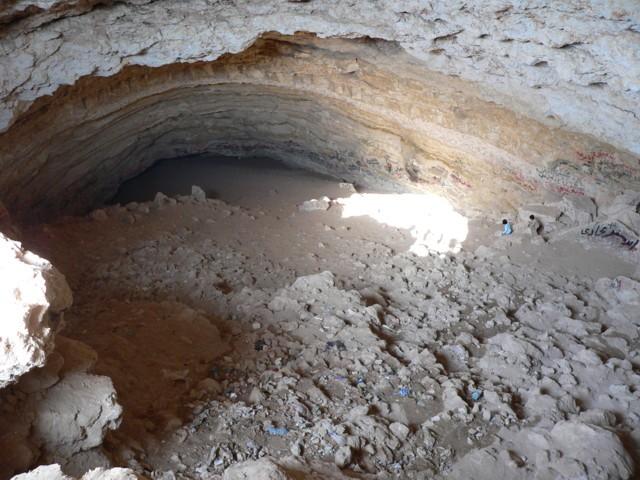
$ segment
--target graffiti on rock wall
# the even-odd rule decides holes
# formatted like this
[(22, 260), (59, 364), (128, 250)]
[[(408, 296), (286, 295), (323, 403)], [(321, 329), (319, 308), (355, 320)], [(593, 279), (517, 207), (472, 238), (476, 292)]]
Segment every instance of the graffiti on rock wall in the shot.
[(603, 238), (610, 237), (616, 237), (620, 239), (622, 243), (622, 246), (627, 246), (632, 251), (640, 243), (640, 239), (623, 226), (615, 222), (610, 223), (597, 223), (585, 228), (581, 230), (581, 234), (590, 237), (599, 237)]
[(586, 174), (592, 177), (599, 184), (605, 184), (612, 180), (627, 182), (636, 182), (640, 181), (640, 170), (634, 168), (620, 160), (619, 155), (604, 151), (592, 151), (588, 152), (576, 151), (576, 156), (581, 165), (581, 170)]
[(540, 180), (549, 188), (559, 193), (570, 193), (584, 195), (584, 187), (581, 177), (585, 175), (579, 170), (579, 166), (569, 160), (559, 159), (546, 166), (537, 168), (537, 173)]
[(585, 185), (611, 185), (612, 181), (624, 184), (640, 183), (640, 169), (634, 168), (621, 160), (617, 154), (605, 151), (583, 151), (577, 150), (575, 154), (575, 161), (563, 159), (558, 159), (546, 166), (537, 168), (537, 174), (540, 180), (549, 188), (560, 193), (585, 194)]
[(460, 185), (466, 188), (471, 188), (472, 186), (468, 181), (452, 172), (450, 174), (451, 179), (453, 180), (454, 184)]
[(520, 171), (513, 171), (509, 170), (509, 175), (510, 173), (512, 180), (521, 186), (521, 187), (527, 191), (532, 192), (536, 191), (538, 188), (538, 184), (534, 181), (533, 181)]

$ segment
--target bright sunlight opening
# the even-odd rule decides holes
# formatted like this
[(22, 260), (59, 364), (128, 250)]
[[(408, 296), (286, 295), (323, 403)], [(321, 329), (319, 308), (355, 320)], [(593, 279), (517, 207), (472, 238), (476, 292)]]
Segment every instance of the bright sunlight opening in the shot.
[(368, 194), (354, 194), (347, 198), (339, 198), (334, 202), (343, 206), (342, 217), (368, 216), (381, 223), (394, 227), (409, 230), (415, 241), (409, 250), (419, 256), (424, 256), (431, 252), (445, 253), (450, 252), (458, 252), (468, 233), (468, 219), (454, 210), (453, 206), (445, 198), (432, 194)]

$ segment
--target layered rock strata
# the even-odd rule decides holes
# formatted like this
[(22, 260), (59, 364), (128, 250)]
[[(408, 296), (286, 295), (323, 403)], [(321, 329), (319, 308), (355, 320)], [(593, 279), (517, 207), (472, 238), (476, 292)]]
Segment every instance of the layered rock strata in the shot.
[[(583, 8), (570, 2), (525, 6), (513, 3), (457, 3), (435, 6), (421, 2), (344, 4), (340, 2), (245, 2), (241, 5), (201, 0), (188, 3), (144, 0), (92, 8), (96, 2), (61, 2), (51, 9), (36, 2), (16, 2), (4, 9), (1, 66), (6, 73), (0, 86), (3, 134), (0, 138), (1, 165), (6, 173), (0, 182), (3, 199), (23, 219), (30, 211), (43, 215), (81, 209), (110, 195), (118, 184), (161, 158), (205, 151), (238, 154), (265, 154), (377, 188), (428, 188), (478, 208), (503, 208), (517, 204), (533, 192), (576, 193), (606, 199), (609, 193), (640, 184), (637, 135), (638, 119), (638, 12), (632, 3)], [(306, 35), (280, 36), (309, 31), (321, 37), (348, 37), (353, 40), (323, 40)]]

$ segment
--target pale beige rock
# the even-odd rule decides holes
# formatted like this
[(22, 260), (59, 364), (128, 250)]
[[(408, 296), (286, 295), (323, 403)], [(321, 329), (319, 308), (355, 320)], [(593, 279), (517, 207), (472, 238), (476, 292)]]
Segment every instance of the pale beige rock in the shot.
[(263, 458), (256, 461), (249, 461), (237, 464), (227, 469), (224, 473), (223, 480), (289, 480), (292, 478), (277, 464), (272, 460), (268, 458)]
[(86, 450), (100, 445), (107, 430), (116, 428), (120, 422), (122, 410), (116, 399), (116, 393), (110, 379), (106, 377), (80, 373), (70, 373), (45, 393), (42, 399), (35, 405), (36, 417), (33, 428), (34, 436), (48, 455), (55, 459), (60, 458), (64, 459), (79, 451)]
[(334, 462), (338, 468), (345, 468), (352, 462), (353, 454), (352, 450), (350, 446), (342, 446), (336, 450), (334, 457)]
[(513, 479), (544, 478), (561, 478), (632, 479), (633, 465), (619, 438), (613, 433), (603, 428), (575, 421), (558, 422), (549, 432), (538, 429), (523, 429), (514, 433), (503, 430), (501, 437), (507, 437), (507, 441), (496, 441), (492, 446), (474, 451), (466, 455), (454, 468), (449, 477), (453, 479), (473, 478), (482, 479), (508, 478)]
[(205, 201), (206, 199), (206, 194), (204, 190), (200, 187), (194, 184), (191, 188), (191, 196), (197, 201)]
[(123, 468), (113, 468), (109, 469), (97, 468), (99, 469), (92, 470), (83, 475), (80, 480), (143, 480), (143, 477), (136, 475), (132, 470)]
[(329, 197), (324, 197), (320, 199), (313, 199), (305, 201), (298, 207), (300, 211), (308, 212), (315, 211), (321, 211), (328, 210), (331, 204)]
[(561, 209), (566, 216), (579, 224), (586, 224), (592, 222), (595, 218), (597, 214), (597, 206), (591, 198), (579, 195), (566, 195), (557, 206)]
[(44, 390), (52, 386), (58, 382), (65, 359), (58, 353), (54, 351), (48, 357), (46, 363), (43, 367), (31, 370), (26, 374), (21, 377), (16, 388), (25, 393), (32, 393)]
[(63, 359), (63, 363), (61, 373), (74, 372), (86, 372), (93, 368), (97, 360), (98, 356), (96, 351), (87, 345), (81, 342), (61, 335), (56, 335), (56, 347), (55, 352), (61, 355)]
[(12, 383), (21, 375), (36, 367), (43, 367), (47, 355), (53, 347), (53, 333), (49, 321), (50, 313), (58, 313), (70, 306), (72, 302), (72, 294), (64, 276), (60, 273), (47, 261), (21, 247), (20, 243), (15, 242), (0, 234), (0, 304), (4, 307), (0, 326), (0, 388)]
[[(112, 402), (115, 394), (108, 378), (84, 373), (95, 363), (97, 356), (95, 351), (83, 343), (58, 335), (55, 349), (47, 358), (45, 366), (31, 370), (17, 381), (13, 390), (9, 389), (0, 392), (0, 449), (3, 453), (3, 460), (0, 464), (0, 479), (33, 466), (33, 462), (44, 452), (63, 465), (66, 472), (72, 474), (83, 473), (90, 468), (112, 465), (106, 458), (96, 462), (97, 456), (83, 451), (102, 439), (100, 428), (111, 428), (118, 423), (114, 416), (121, 408)], [(71, 375), (82, 374), (82, 382), (76, 382)], [(69, 456), (77, 452), (87, 454), (82, 457), (77, 454), (71, 460)], [(75, 467), (84, 464), (85, 468), (70, 468), (69, 459)], [(68, 445), (58, 450), (60, 441)]]
[(29, 472), (12, 477), (12, 480), (74, 480), (63, 473), (59, 465), (54, 464), (52, 465), (41, 466)]
[[(127, 1), (92, 9), (95, 2), (64, 2), (51, 10), (7, 9), (6, 17), (13, 19), (0, 43), (4, 56), (0, 57), (0, 123), (8, 135), (0, 137), (0, 167), (11, 174), (0, 178), (3, 199), (17, 218), (56, 214), (63, 210), (85, 211), (110, 196), (124, 178), (134, 176), (161, 158), (215, 151), (237, 156), (264, 154), (368, 187), (433, 191), (470, 208), (514, 208), (545, 192), (585, 194), (599, 200), (639, 184), (639, 112), (637, 9), (626, 0), (615, 5), (544, 1), (531, 8), (516, 2), (476, 1), (460, 6), (443, 2), (426, 9), (421, 2), (379, 2), (374, 9), (362, 1), (351, 6), (335, 0), (301, 3), (250, 0), (241, 4), (195, 0), (186, 6), (178, 0)], [(337, 41), (340, 36), (365, 40)]]
[[(514, 2), (473, 2), (461, 10), (456, 4), (443, 3), (426, 10), (420, 2), (405, 4), (385, 2), (374, 8), (365, 3), (350, 5), (335, 0), (303, 4), (251, 1), (240, 4), (220, 4), (213, 7), (204, 0), (191, 1), (188, 9), (182, 8), (183, 20), (177, 23), (171, 22), (173, 7), (181, 5), (176, 0), (155, 2), (144, 10), (137, 1), (130, 0), (110, 9), (88, 11), (95, 2), (68, 2), (55, 13), (46, 12), (51, 2), (20, 2), (23, 8), (12, 6), (8, 13), (24, 10), (28, 4), (39, 5), (45, 12), (31, 17), (3, 40), (10, 53), (3, 61), (4, 76), (0, 97), (5, 101), (1, 116), (5, 129), (23, 103), (51, 92), (60, 84), (72, 83), (79, 77), (91, 72), (101, 75), (113, 74), (127, 64), (158, 66), (174, 62), (212, 60), (224, 53), (239, 51), (263, 31), (278, 31), (285, 33), (304, 31), (315, 32), (324, 37), (334, 36), (369, 37), (397, 41), (408, 51), (435, 69), (447, 74), (456, 74), (470, 80), (495, 86), (494, 96), (503, 101), (509, 95), (519, 108), (542, 118), (553, 115), (573, 129), (611, 138), (632, 150), (640, 148), (630, 132), (617, 128), (617, 124), (637, 124), (637, 102), (640, 62), (637, 36), (625, 26), (638, 23), (638, 13), (633, 2), (591, 4), (584, 8), (568, 2), (545, 2), (532, 11)], [(63, 16), (74, 13), (80, 4), (85, 15)], [(98, 42), (94, 32), (104, 32), (104, 37)], [(242, 18), (251, 18), (251, 23), (233, 21)], [(345, 72), (355, 72), (358, 68), (348, 67)], [(43, 23), (41, 29), (28, 29)]]
[[(142, 480), (143, 478), (136, 475), (132, 470), (123, 468), (117, 468), (107, 469), (100, 468), (89, 471), (77, 479), (80, 480)], [(65, 475), (59, 465), (53, 464), (51, 465), (41, 466), (29, 472), (12, 477), (12, 480), (76, 480), (72, 477)]]

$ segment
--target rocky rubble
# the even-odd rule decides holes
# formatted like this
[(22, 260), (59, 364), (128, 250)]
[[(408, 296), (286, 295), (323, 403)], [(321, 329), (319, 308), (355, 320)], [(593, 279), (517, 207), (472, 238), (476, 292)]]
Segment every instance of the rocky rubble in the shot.
[(86, 462), (110, 465), (110, 461), (96, 448), (101, 445), (107, 431), (118, 428), (123, 410), (117, 402), (117, 395), (110, 378), (89, 373), (97, 358), (96, 352), (82, 343), (58, 335), (56, 349), (50, 354), (44, 367), (32, 371), (23, 377), (14, 385), (0, 392), (0, 446), (3, 452), (3, 461), (0, 468), (0, 478), (8, 478), (11, 474), (30, 468), (36, 460), (61, 463), (66, 471), (81, 474), (86, 470)]
[(523, 239), (532, 237), (528, 223), (531, 214), (540, 222), (540, 231), (533, 237), (539, 241), (555, 241), (566, 239), (576, 241), (589, 248), (596, 246), (607, 249), (620, 257), (632, 262), (637, 262), (640, 252), (640, 193), (632, 191), (628, 191), (615, 197), (606, 205), (599, 209), (593, 199), (585, 196), (565, 195), (559, 200), (552, 200), (542, 204), (525, 205), (520, 208), (516, 220), (516, 234), (508, 239), (512, 242), (522, 242)]
[[(30, 468), (37, 459), (59, 462), (72, 469), (71, 464), (78, 461), (83, 452), (100, 446), (107, 430), (118, 427), (122, 411), (116, 400), (116, 393), (109, 378), (90, 374), (88, 370), (95, 365), (97, 354), (87, 345), (53, 333), (64, 326), (63, 312), (72, 306), (72, 294), (64, 276), (47, 261), (22, 247), (17, 243), (0, 234), (0, 291), (3, 313), (0, 335), (2, 346), (0, 357), (0, 416), (0, 448), (2, 455), (0, 466), (0, 478), (8, 478), (13, 473)], [(52, 478), (56, 466), (46, 472), (38, 472), (34, 478)], [(97, 474), (85, 478), (108, 478)]]
[[(74, 478), (64, 474), (58, 465), (48, 465), (39, 467), (27, 473), (15, 476), (12, 480), (75, 480)], [(100, 468), (89, 471), (77, 480), (138, 480), (143, 478), (136, 475), (129, 469), (117, 468), (107, 470)]]
[[(341, 248), (354, 275), (335, 274), (328, 270), (302, 275), (255, 250), (250, 254), (238, 239), (226, 244), (214, 232), (256, 223), (260, 214), (214, 200), (180, 196), (173, 202), (106, 207), (104, 217), (54, 227), (85, 239), (84, 224), (100, 222), (102, 235), (126, 236), (128, 243), (114, 242), (103, 252), (94, 252), (104, 260), (73, 275), (86, 286), (80, 306), (87, 313), (91, 304), (112, 296), (134, 306), (164, 300), (170, 291), (177, 301), (214, 313), (228, 352), (208, 358), (203, 369), (170, 378), (177, 384), (194, 385), (179, 392), (191, 414), (166, 429), (149, 426), (144, 452), (122, 437), (127, 448), (118, 453), (137, 473), (157, 478), (279, 478), (295, 478), (295, 472), (325, 472), (326, 478), (340, 478), (340, 471), (368, 478), (499, 478), (548, 478), (583, 475), (587, 478), (633, 478), (635, 470), (632, 445), (640, 440), (640, 399), (638, 395), (638, 281), (625, 277), (598, 280), (547, 271), (534, 265), (521, 265), (489, 247), (480, 256), (463, 250), (455, 255), (395, 253), (375, 242), (361, 243), (357, 236), (342, 239)], [(181, 219), (172, 231), (159, 236), (154, 233), (169, 218)], [(299, 214), (306, 218), (335, 218), (331, 210)], [(126, 246), (126, 255), (111, 256), (108, 250)], [(164, 441), (153, 445), (152, 435), (161, 435)], [(102, 332), (87, 340), (100, 343)], [(144, 411), (135, 414), (146, 425)]]

